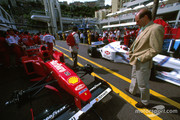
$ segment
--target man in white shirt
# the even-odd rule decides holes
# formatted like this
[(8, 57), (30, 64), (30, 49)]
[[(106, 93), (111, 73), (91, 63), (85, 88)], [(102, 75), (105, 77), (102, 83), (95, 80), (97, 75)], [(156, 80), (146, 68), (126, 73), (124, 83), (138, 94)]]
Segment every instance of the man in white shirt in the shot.
[(6, 41), (8, 44), (10, 48), (10, 62), (11, 66), (16, 66), (19, 61), (20, 57), (22, 57), (23, 54), (22, 49), (18, 44), (19, 37), (17, 37), (17, 34), (16, 36), (13, 29), (10, 29), (6, 32), (8, 32), (8, 36), (6, 37)]
[(119, 28), (117, 28), (116, 33), (116, 38), (118, 42), (120, 39), (120, 32)]
[(43, 40), (47, 45), (48, 47), (48, 49), (51, 53), (53, 50), (53, 42), (55, 46), (56, 45), (55, 41), (55, 37), (49, 34), (49, 32), (46, 32), (46, 35), (44, 35)]

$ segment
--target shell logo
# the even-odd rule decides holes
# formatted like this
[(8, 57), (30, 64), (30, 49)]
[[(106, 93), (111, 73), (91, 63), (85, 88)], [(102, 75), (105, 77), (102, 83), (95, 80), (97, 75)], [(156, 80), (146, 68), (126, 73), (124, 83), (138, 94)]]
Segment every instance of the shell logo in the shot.
[(74, 84), (78, 82), (78, 77), (72, 77), (70, 78), (69, 78), (68, 82), (72, 84)]
[(105, 54), (108, 55), (111, 53), (109, 51), (105, 51)]

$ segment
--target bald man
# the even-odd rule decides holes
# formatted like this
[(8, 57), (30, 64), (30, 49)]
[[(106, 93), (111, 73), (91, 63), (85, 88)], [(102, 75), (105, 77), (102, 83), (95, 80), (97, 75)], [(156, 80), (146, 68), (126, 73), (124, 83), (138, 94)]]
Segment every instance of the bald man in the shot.
[(136, 104), (135, 106), (139, 108), (143, 108), (148, 106), (149, 102), (150, 95), (149, 92), (149, 80), (151, 72), (152, 64), (152, 58), (161, 52), (163, 43), (164, 29), (162, 26), (157, 24), (153, 23), (152, 18), (152, 14), (150, 10), (143, 8), (145, 9), (141, 9), (135, 16), (135, 20), (137, 25), (139, 25), (140, 29), (140, 30), (137, 37), (133, 43), (130, 48), (129, 54), (130, 58), (130, 63), (132, 66), (131, 83), (129, 87), (125, 89), (127, 92), (133, 95), (135, 95), (137, 90), (138, 87), (140, 91), (140, 93), (141, 101)]

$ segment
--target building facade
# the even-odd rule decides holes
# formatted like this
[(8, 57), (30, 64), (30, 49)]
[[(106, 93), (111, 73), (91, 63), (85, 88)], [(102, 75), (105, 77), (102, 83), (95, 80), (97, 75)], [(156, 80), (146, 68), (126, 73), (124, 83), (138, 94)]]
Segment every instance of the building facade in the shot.
[(103, 7), (105, 4), (105, 0), (97, 0), (96, 5), (96, 6)]
[(106, 15), (111, 12), (111, 9), (102, 9), (100, 10), (95, 12), (95, 18), (99, 20), (103, 20), (103, 19), (107, 18)]
[[(111, 12), (107, 14), (105, 19), (99, 21), (99, 26), (102, 26), (102, 28), (109, 28), (114, 26), (119, 27), (117, 26), (122, 26), (122, 24), (127, 23), (131, 23), (129, 24), (124, 24), (127, 25), (134, 25), (136, 24), (134, 19), (135, 15), (135, 14), (138, 10), (143, 8), (147, 8), (152, 10), (154, 4), (154, 0), (118, 0), (112, 0), (112, 10)], [(166, 21), (173, 23), (176, 27), (177, 26), (180, 24), (179, 20), (180, 16), (180, 1), (178, 0), (159, 0), (159, 4), (156, 17), (161, 18)]]

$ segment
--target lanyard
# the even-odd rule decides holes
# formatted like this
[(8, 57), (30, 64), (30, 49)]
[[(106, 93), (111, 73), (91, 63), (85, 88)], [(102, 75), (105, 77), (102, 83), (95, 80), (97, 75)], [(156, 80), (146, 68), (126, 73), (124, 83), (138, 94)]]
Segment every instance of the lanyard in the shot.
[[(138, 33), (138, 35), (135, 40), (134, 42), (138, 39), (140, 35), (147, 27), (153, 23), (153, 21), (150, 21), (145, 27), (141, 27), (141, 28)], [(132, 53), (134, 51), (135, 43), (134, 44), (132, 49)]]

